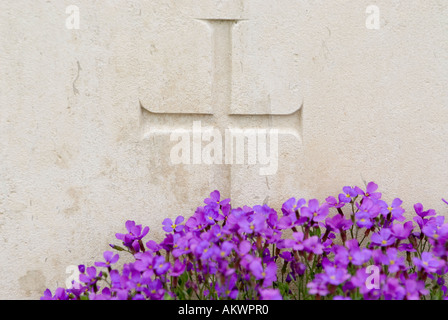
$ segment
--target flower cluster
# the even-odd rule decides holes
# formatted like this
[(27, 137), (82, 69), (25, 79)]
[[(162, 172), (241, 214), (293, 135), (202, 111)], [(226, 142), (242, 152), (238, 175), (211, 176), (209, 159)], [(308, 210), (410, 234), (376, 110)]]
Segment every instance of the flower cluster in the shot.
[(104, 252), (104, 260), (90, 267), (79, 265), (80, 279), (70, 289), (58, 288), (54, 294), (47, 288), (41, 299), (77, 300), (90, 299), (150, 300), (171, 299), (269, 299), (333, 299), (337, 300), (360, 299), (412, 300), (417, 299), (448, 299), (444, 276), (448, 270), (448, 223), (432, 209), (427, 210), (419, 203), (414, 205), (415, 216), (407, 222), (401, 200), (397, 197), (390, 204), (383, 200), (376, 184), (371, 181), (365, 188), (345, 186), (337, 197), (330, 196), (320, 203), (316, 198), (308, 200), (292, 198), (286, 201), (279, 212), (266, 205), (231, 207), (230, 199), (223, 199), (217, 190), (204, 200), (205, 206), (198, 207), (193, 216), (186, 219), (180, 216), (173, 220), (168, 218), (163, 221), (164, 239), (159, 243), (153, 240), (143, 241), (150, 229), (131, 221), (126, 222), (127, 234), (117, 233), (116, 238), (121, 241), (120, 245), (110, 245), (113, 249), (131, 254), (133, 262), (124, 264), (121, 268), (115, 267), (120, 255), (109, 251)]

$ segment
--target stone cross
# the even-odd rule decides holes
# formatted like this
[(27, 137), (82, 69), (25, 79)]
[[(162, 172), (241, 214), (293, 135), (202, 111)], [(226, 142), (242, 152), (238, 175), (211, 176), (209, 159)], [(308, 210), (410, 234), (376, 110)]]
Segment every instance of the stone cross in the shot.
[[(228, 128), (244, 129), (249, 128), (276, 128), (280, 134), (293, 134), (300, 142), (301, 138), (300, 130), (301, 126), (301, 105), (291, 114), (237, 114), (229, 112), (232, 102), (232, 31), (235, 24), (239, 23), (244, 19), (199, 19), (210, 27), (212, 31), (212, 51), (213, 57), (212, 62), (213, 66), (212, 85), (212, 103), (213, 113), (188, 113), (163, 113), (151, 111), (150, 106), (146, 106), (140, 103), (143, 119), (144, 138), (157, 134), (169, 133), (179, 128), (191, 128), (194, 121), (201, 121), (223, 132)], [(231, 165), (215, 165), (213, 181), (217, 184), (213, 187), (218, 188), (223, 196), (231, 197)], [(229, 150), (229, 146), (226, 146), (226, 155), (234, 150)]]

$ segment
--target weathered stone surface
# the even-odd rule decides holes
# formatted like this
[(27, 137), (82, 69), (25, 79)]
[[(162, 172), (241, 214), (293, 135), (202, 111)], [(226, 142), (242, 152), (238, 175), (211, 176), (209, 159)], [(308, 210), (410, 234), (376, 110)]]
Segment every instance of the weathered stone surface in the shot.
[[(161, 223), (164, 218), (190, 214), (210, 192), (217, 188), (234, 199), (235, 205), (267, 203), (277, 209), (291, 196), (322, 199), (331, 194), (335, 196), (344, 185), (360, 185), (373, 180), (379, 185), (387, 201), (400, 196), (409, 212), (416, 201), (448, 215), (446, 207), (439, 199), (448, 196), (448, 93), (448, 63), (447, 4), (443, 1), (375, 1), (380, 10), (380, 29), (366, 28), (366, 4), (357, 1), (217, 0), (103, 1), (9, 0), (0, 2), (0, 225), (1, 260), (0, 298), (35, 299), (47, 287), (65, 286), (67, 266), (94, 263), (114, 240), (114, 234), (123, 230), (125, 221), (131, 219), (151, 227), (150, 236), (159, 240), (163, 234)], [(230, 129), (249, 134), (266, 133), (268, 140), (278, 138), (278, 162), (273, 174), (262, 175), (260, 169), (270, 167), (260, 162), (258, 147), (255, 160), (245, 155), (242, 163), (226, 164), (225, 133)], [(182, 133), (190, 138), (189, 163), (174, 164), (172, 151)], [(218, 134), (222, 137), (222, 164), (207, 164), (212, 157), (207, 157), (207, 147)], [(80, 13), (80, 30), (66, 29), (66, 7), (76, 4)], [(209, 128), (198, 137), (204, 140), (198, 149), (194, 121)]]

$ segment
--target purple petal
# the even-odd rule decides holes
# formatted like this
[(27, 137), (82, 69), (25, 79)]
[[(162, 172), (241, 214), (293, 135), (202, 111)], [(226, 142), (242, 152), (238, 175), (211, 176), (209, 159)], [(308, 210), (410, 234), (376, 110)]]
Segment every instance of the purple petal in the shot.
[(184, 220), (184, 217), (182, 216), (178, 216), (175, 221), (176, 226), (177, 225), (181, 224)]
[(130, 231), (131, 233), (132, 228), (135, 226), (135, 222), (130, 220), (126, 221), (125, 225), (129, 233)]
[(369, 182), (366, 189), (367, 193), (369, 193), (369, 194), (373, 193), (378, 189), (378, 185), (373, 182)]
[(151, 229), (147, 226), (146, 226), (140, 236), (140, 238), (142, 238), (146, 236), (150, 230)]

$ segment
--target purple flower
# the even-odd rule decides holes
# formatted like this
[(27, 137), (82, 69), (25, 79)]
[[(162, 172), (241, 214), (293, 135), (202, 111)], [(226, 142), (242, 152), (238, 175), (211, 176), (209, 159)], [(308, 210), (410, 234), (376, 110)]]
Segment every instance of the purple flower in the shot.
[(295, 216), (297, 210), (298, 211), (305, 203), (306, 205), (306, 200), (302, 198), (297, 200), (294, 198), (289, 198), (282, 206), (282, 211), (284, 214), (285, 215), (289, 215), (291, 214)]
[(45, 290), (44, 295), (39, 299), (42, 300), (68, 300), (69, 298), (69, 297), (64, 288), (59, 288), (55, 290), (55, 294), (53, 297), (51, 291), (48, 289)]
[(309, 294), (315, 295), (326, 296), (329, 292), (327, 286), (327, 284), (324, 278), (324, 276), (321, 272), (321, 274), (317, 274), (313, 280), (307, 284), (307, 288), (309, 289)]
[(335, 300), (353, 300), (349, 297), (339, 296), (336, 296), (332, 299)]
[(340, 202), (349, 203), (351, 202), (353, 198), (354, 198), (358, 195), (354, 188), (353, 188), (349, 186), (345, 186), (344, 188), (343, 186), (343, 193), (339, 194), (338, 198)]
[(434, 217), (431, 217), (425, 224), (422, 228), (422, 232), (427, 236), (435, 240), (440, 240), (440, 237), (441, 238), (445, 239), (448, 234), (448, 224), (444, 224), (444, 216), (438, 216)]
[(241, 241), (238, 247), (238, 254), (241, 256), (243, 256), (249, 253), (252, 248), (252, 247), (251, 243), (247, 240), (243, 240), (245, 241)]
[(146, 244), (146, 246), (151, 252), (155, 253), (163, 249), (160, 245), (153, 240), (149, 240)]
[(105, 261), (106, 262), (95, 262), (95, 266), (100, 267), (110, 267), (111, 265), (116, 263), (119, 259), (119, 255), (117, 254), (114, 255), (113, 252), (109, 251), (105, 251), (103, 254)]
[(100, 294), (94, 293), (90, 293), (89, 296), (89, 300), (112, 300), (111, 293), (110, 289), (107, 287), (103, 289)]
[(147, 296), (152, 300), (160, 300), (164, 297), (164, 293), (165, 291), (163, 288), (163, 284), (160, 279), (156, 279), (154, 280), (149, 282), (147, 285), (148, 290), (146, 292)]
[(379, 233), (374, 233), (371, 238), (373, 244), (381, 246), (388, 246), (394, 243), (395, 242), (395, 238), (392, 234), (391, 230), (388, 228), (382, 228)]
[(358, 195), (362, 195), (365, 197), (375, 199), (380, 199), (381, 197), (381, 193), (377, 192), (374, 192), (378, 189), (378, 185), (373, 182), (369, 182), (367, 185), (366, 190), (366, 192), (365, 192), (357, 186), (354, 188)]
[(396, 278), (388, 277), (390, 278), (387, 278), (386, 282), (383, 288), (383, 293), (385, 301), (386, 300), (403, 300), (406, 294), (406, 290), (405, 289), (400, 283), (398, 279)]
[(356, 271), (355, 275), (351, 277), (350, 281), (350, 285), (354, 287), (359, 288), (361, 294), (364, 294), (369, 292), (373, 289), (371, 287), (370, 290), (366, 284), (370, 275), (370, 271), (368, 273), (366, 268), (361, 268)]
[(175, 220), (175, 222), (168, 218), (165, 219), (162, 224), (164, 225), (163, 230), (166, 232), (174, 232), (172, 231), (178, 232), (182, 231), (184, 229), (184, 225), (182, 225), (180, 224), (184, 221), (184, 217), (182, 216), (178, 216)]
[(323, 274), (323, 280), (327, 283), (338, 286), (350, 278), (350, 276), (345, 268), (326, 267), (325, 271)]
[(280, 257), (285, 260), (285, 261), (290, 262), (294, 260), (294, 258), (291, 252), (287, 251), (283, 251), (279, 254), (279, 258)]
[(132, 221), (128, 220), (125, 225), (127, 230), (128, 230), (128, 234), (124, 234), (118, 233), (116, 234), (116, 238), (123, 241), (124, 245), (128, 247), (132, 247), (132, 245), (136, 240), (140, 240), (147, 235), (149, 231), (149, 227), (145, 227), (142, 231), (142, 225), (136, 225), (134, 221)]
[(331, 229), (331, 231), (342, 231), (350, 229), (353, 224), (351, 220), (350, 219), (346, 219), (342, 216), (339, 213), (332, 218), (327, 218), (325, 221), (325, 225), (326, 227)]
[(181, 260), (175, 260), (173, 267), (170, 273), (171, 276), (176, 277), (177, 277), (183, 274), (186, 269), (186, 265), (185, 263), (180, 261)]
[(294, 239), (286, 239), (280, 244), (279, 242), (279, 248), (291, 248), (295, 250), (300, 251), (304, 250), (303, 242), (304, 236), (305, 235), (301, 232), (294, 232), (292, 235)]
[(225, 206), (230, 203), (230, 199), (226, 199), (220, 200), (220, 192), (217, 190), (214, 191), (210, 193), (210, 198), (206, 198), (204, 201), (204, 203), (211, 207), (220, 209), (219, 208), (219, 206)]
[(261, 213), (257, 213), (258, 214), (249, 215), (242, 218), (238, 220), (239, 232), (242, 233), (250, 234), (257, 233), (261, 233), (264, 231), (265, 227), (265, 222), (267, 218), (262, 214)]
[(275, 262), (271, 262), (267, 264), (265, 270), (263, 267), (260, 259), (258, 258), (256, 259), (255, 259), (250, 263), (249, 268), (252, 273), (257, 280), (264, 280), (263, 283), (263, 287), (267, 287), (272, 285), (273, 281), (277, 280), (277, 266)]
[[(152, 280), (150, 278), (144, 277), (139, 272), (135, 270), (131, 270), (130, 277), (126, 282), (126, 285), (128, 288), (136, 290), (136, 292), (140, 293), (144, 291), (146, 291), (147, 287), (146, 288), (147, 284)], [(144, 297), (139, 297), (136, 299), (144, 299)]]
[(78, 269), (80, 273), (84, 273), (86, 268), (85, 269), (85, 265), (81, 265), (83, 264), (79, 265), (78, 264)]
[(285, 215), (279, 219), (277, 226), (278, 226), (278, 229), (282, 230), (292, 228), (297, 220), (295, 216), (293, 215)]
[(327, 204), (330, 208), (334, 208), (332, 207), (339, 209), (337, 208), (341, 208), (347, 203), (343, 202), (338, 202), (336, 198), (332, 196), (330, 196), (325, 199), (325, 200)]
[(371, 251), (364, 248), (360, 250), (359, 245), (357, 239), (347, 240), (346, 244), (347, 248), (343, 246), (338, 245), (333, 247), (335, 254), (334, 263), (335, 261), (335, 266), (347, 267), (348, 264), (351, 263), (358, 266), (362, 265), (371, 259)]
[(97, 271), (95, 267), (92, 266), (87, 268), (86, 271), (87, 274), (80, 274), (79, 279), (84, 283), (89, 286), (93, 286), (102, 276), (102, 272), (100, 272), (97, 276)]
[(143, 276), (149, 278), (153, 276), (155, 274), (153, 264), (154, 266), (154, 258), (153, 254), (149, 252), (144, 252), (146, 253), (136, 255), (137, 261), (135, 261), (133, 265), (135, 269), (139, 271), (139, 272), (143, 272)]
[(360, 206), (357, 202), (356, 205), (359, 210), (358, 214), (362, 212), (367, 213), (370, 219), (371, 217), (372, 219), (377, 217), (380, 211), (380, 206), (375, 203), (372, 199), (368, 198), (364, 198), (362, 201), (361, 205)]
[(216, 286), (219, 297), (223, 298), (227, 298), (228, 297), (232, 299), (237, 299), (238, 296), (237, 281), (238, 278), (236, 274), (232, 274), (231, 276), (226, 278), (224, 283), (221, 285), (218, 283), (216, 283)]
[(219, 212), (214, 208), (210, 208), (206, 207), (205, 210), (205, 214), (204, 216), (206, 224), (213, 225), (218, 221), (221, 220), (220, 217)]
[(446, 201), (446, 200), (442, 198), (442, 201), (446, 203), (448, 206), (448, 201)]
[(303, 245), (304, 249), (308, 252), (312, 252), (315, 254), (322, 254), (323, 252), (323, 246), (320, 242), (319, 238), (317, 236), (313, 236), (303, 241)]
[(407, 239), (411, 233), (414, 227), (412, 221), (409, 221), (404, 224), (405, 225), (400, 224), (396, 224), (392, 226), (391, 230), (393, 235), (398, 239), (403, 240), (403, 239)]
[(356, 223), (359, 228), (363, 228), (370, 229), (373, 225), (373, 223), (368, 212), (362, 211), (360, 211), (355, 214)]
[(212, 244), (212, 246), (209, 245), (211, 245), (209, 241), (203, 240), (197, 245), (195, 249), (195, 253), (201, 258), (199, 259), (205, 260), (209, 259), (211, 257), (215, 254), (217, 248)]
[(234, 248), (234, 246), (231, 242), (227, 241), (226, 241), (222, 243), (220, 247), (220, 250), (218, 250), (219, 254), (219, 258), (223, 258), (227, 257), (231, 253)]
[(398, 246), (398, 250), (401, 251), (412, 252), (416, 252), (416, 250), (411, 243), (402, 243)]
[(354, 265), (360, 266), (369, 261), (371, 257), (372, 254), (370, 250), (363, 248), (364, 249), (359, 249), (350, 251), (350, 254), (348, 258), (352, 263)]
[(401, 207), (402, 201), (402, 200), (398, 198), (395, 198), (392, 203), (390, 207), (387, 208), (389, 212), (391, 212), (393, 218), (399, 221), (404, 221), (405, 219), (404, 215), (402, 214), (406, 211)]
[(283, 300), (279, 290), (277, 289), (261, 289), (259, 293), (260, 295), (260, 300)]
[(388, 248), (386, 252), (386, 255), (383, 256), (383, 261), (381, 262), (385, 265), (389, 265), (388, 270), (390, 273), (394, 273), (400, 270), (401, 269), (405, 269), (406, 267), (405, 262), (405, 258), (403, 257), (398, 257), (398, 250), (394, 248)]
[(171, 266), (172, 265), (168, 262), (166, 262), (165, 257), (161, 256), (158, 256), (154, 259), (153, 264), (156, 275), (162, 275), (166, 273), (169, 269)]
[(187, 221), (185, 225), (188, 231), (200, 231), (206, 227), (208, 225), (204, 219), (203, 208), (199, 211), (199, 207), (194, 216), (190, 217)]
[(423, 205), (420, 203), (418, 203), (414, 205), (414, 209), (418, 216), (422, 218), (426, 217), (427, 216), (432, 216), (436, 214), (435, 210), (431, 209), (426, 211), (423, 210)]
[(443, 267), (444, 263), (443, 261), (436, 258), (432, 253), (428, 252), (422, 252), (421, 257), (421, 259), (415, 257), (414, 256), (413, 261), (415, 265), (429, 273), (433, 273), (437, 271), (439, 268)]
[(321, 221), (325, 219), (329, 212), (329, 208), (327, 204), (325, 203), (320, 206), (318, 200), (314, 199), (310, 199), (308, 203), (308, 207), (302, 207), (301, 209), (301, 213), (303, 217), (306, 217), (313, 221)]
[(425, 288), (425, 283), (422, 281), (418, 281), (414, 279), (406, 279), (404, 283), (404, 285), (406, 292), (406, 299), (409, 300), (419, 300), (421, 295), (425, 295), (429, 293)]

